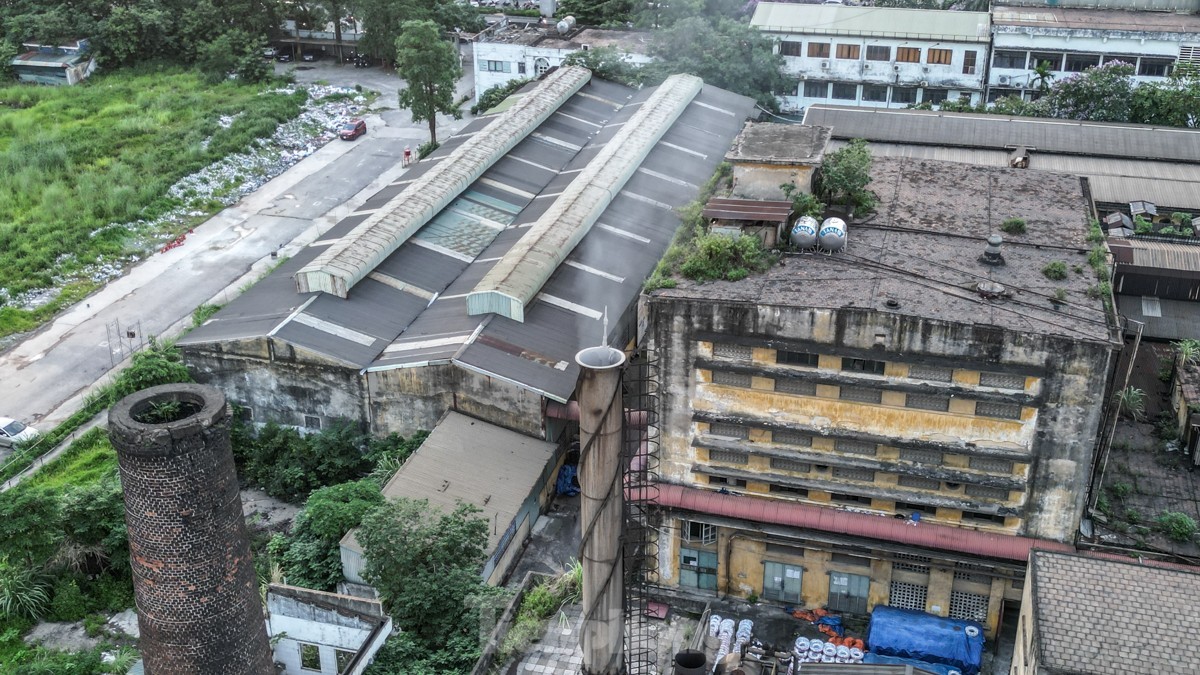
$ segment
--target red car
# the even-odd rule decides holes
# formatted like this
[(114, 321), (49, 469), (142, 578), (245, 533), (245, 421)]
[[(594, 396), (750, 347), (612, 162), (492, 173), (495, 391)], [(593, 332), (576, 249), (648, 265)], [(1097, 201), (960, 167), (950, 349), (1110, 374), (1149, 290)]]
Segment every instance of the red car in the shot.
[(339, 129), (339, 135), (342, 140), (353, 140), (367, 133), (367, 129), (365, 121), (358, 119), (346, 121)]

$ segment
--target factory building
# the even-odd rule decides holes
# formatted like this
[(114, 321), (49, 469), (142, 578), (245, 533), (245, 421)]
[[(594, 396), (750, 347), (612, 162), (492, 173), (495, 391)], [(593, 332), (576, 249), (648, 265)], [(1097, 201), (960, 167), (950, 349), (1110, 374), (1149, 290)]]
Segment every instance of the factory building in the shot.
[[(1089, 207), (1079, 177), (906, 158), (875, 158), (871, 171), (878, 204), (873, 215), (851, 223), (842, 249), (788, 254), (772, 269), (737, 282), (687, 283), (654, 292), (645, 302), (662, 373), (660, 486), (655, 498), (664, 511), (657, 564), (661, 583), (679, 593), (754, 596), (781, 603), (860, 614), (881, 603), (982, 622), (993, 635), (1006, 612), (1015, 621), (1028, 553), (1034, 546), (1067, 550), (1079, 525), (1110, 373), (1119, 345), (1114, 318), (1089, 268), (1052, 280), (1042, 270), (1055, 263), (1075, 264), (1086, 256)], [(1012, 216), (1026, 219), (1026, 233), (987, 241)]]

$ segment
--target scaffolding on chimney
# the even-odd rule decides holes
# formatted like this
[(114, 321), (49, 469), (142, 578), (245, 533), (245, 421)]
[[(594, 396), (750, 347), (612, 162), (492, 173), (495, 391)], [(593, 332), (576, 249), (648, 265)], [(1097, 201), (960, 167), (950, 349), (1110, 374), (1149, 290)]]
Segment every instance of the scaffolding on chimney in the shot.
[(658, 432), (657, 415), (660, 392), (659, 364), (653, 353), (635, 353), (626, 368), (623, 380), (625, 419), (622, 463), (626, 493), (622, 547), (624, 563), (625, 663), (627, 675), (655, 675), (658, 671), (657, 626), (648, 622), (650, 576), (655, 572), (658, 555), (658, 532), (650, 515), (649, 510), (657, 491), (658, 469)]

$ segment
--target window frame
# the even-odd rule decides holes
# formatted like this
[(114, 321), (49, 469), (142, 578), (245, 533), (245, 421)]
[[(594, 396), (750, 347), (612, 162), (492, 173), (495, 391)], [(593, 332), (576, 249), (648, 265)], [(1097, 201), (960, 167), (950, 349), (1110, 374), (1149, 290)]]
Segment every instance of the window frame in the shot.
[(858, 84), (845, 82), (833, 82), (830, 94), (830, 100), (858, 101)]
[(880, 360), (843, 357), (841, 361), (840, 370), (843, 372), (850, 372), (882, 376), (886, 370), (886, 362)]
[(861, 55), (861, 47), (859, 44), (845, 43), (837, 43), (835, 53), (835, 58), (842, 60), (859, 60)]
[[(322, 672), (320, 653), (320, 645), (297, 641), (299, 657), (300, 669), (305, 671), (314, 672)], [(310, 662), (308, 658), (308, 655), (315, 656), (316, 662), (315, 668), (305, 663)]]
[(784, 365), (810, 367), (818, 367), (819, 363), (819, 355), (815, 353), (805, 352), (798, 352), (787, 350), (776, 350), (776, 363)]
[[(830, 610), (853, 614), (866, 614), (870, 585), (870, 576), (830, 570), (827, 606)], [(834, 587), (846, 589), (840, 592)]]
[[(761, 597), (768, 600), (787, 603), (797, 604), (801, 602), (804, 568), (800, 565), (768, 560), (763, 560), (763, 580)], [(775, 572), (780, 572), (776, 577)], [(777, 578), (778, 584), (774, 583)]]
[(701, 546), (711, 546), (716, 544), (718, 539), (717, 530), (717, 526), (712, 524), (699, 521), (687, 520), (682, 520), (680, 528), (680, 538), (681, 542)]
[(821, 42), (809, 42), (807, 47), (806, 52), (808, 58), (821, 58), (826, 59), (830, 57), (831, 49), (831, 43)]
[[(1029, 50), (997, 50), (993, 52), (993, 58), (992, 67), (997, 68), (1019, 69), (1023, 70), (1027, 69), (1029, 54)], [(1015, 57), (1018, 53), (1020, 56), (1020, 62), (1016, 64)]]
[[(1100, 53), (1090, 53), (1068, 52), (1065, 56), (1063, 68), (1065, 72), (1082, 72), (1089, 68), (1099, 66), (1102, 56)], [(1090, 62), (1084, 63), (1083, 60), (1086, 57), (1093, 57)], [(1074, 64), (1073, 59), (1076, 59)]]
[[(1154, 57), (1139, 57), (1136, 74), (1141, 77), (1167, 77), (1171, 74), (1172, 69), (1176, 62), (1175, 59)], [(1149, 66), (1159, 66), (1163, 69), (1161, 73), (1155, 72), (1147, 72)]]
[[(716, 551), (710, 551), (680, 546), (678, 561), (679, 569), (679, 585), (697, 589), (715, 591), (717, 587), (717, 572), (719, 568), (719, 560)], [(693, 562), (684, 562), (689, 559)]]
[[(886, 103), (888, 98), (888, 87), (884, 84), (870, 84), (864, 83), (862, 87), (862, 100), (870, 102), (879, 102)], [(877, 98), (869, 95), (869, 93), (874, 93), (879, 97)]]
[(962, 74), (972, 75), (976, 74), (978, 61), (978, 52), (975, 50), (965, 50), (964, 54), (962, 70)]
[(803, 41), (785, 40), (781, 40), (779, 52), (781, 56), (790, 57), (803, 57)]
[[(1043, 52), (1031, 51), (1029, 57), (1029, 62), (1028, 70), (1035, 70), (1042, 62), (1046, 62), (1050, 64), (1049, 70), (1053, 72), (1062, 72), (1063, 63), (1065, 54), (1057, 52)], [(1052, 56), (1057, 56), (1057, 64), (1048, 57)]]
[(895, 61), (899, 63), (921, 63), (921, 48), (917, 47), (897, 47)]
[(953, 49), (948, 49), (931, 47), (926, 50), (925, 63), (929, 65), (951, 65), (953, 60)]
[(865, 52), (865, 61), (891, 61), (891, 46), (887, 45), (867, 45)]
[[(829, 99), (829, 83), (825, 81), (818, 81), (806, 80), (803, 84), (803, 97), (808, 98), (825, 99)], [(815, 90), (818, 86), (822, 88), (822, 92), (819, 94), (810, 93), (810, 88)]]

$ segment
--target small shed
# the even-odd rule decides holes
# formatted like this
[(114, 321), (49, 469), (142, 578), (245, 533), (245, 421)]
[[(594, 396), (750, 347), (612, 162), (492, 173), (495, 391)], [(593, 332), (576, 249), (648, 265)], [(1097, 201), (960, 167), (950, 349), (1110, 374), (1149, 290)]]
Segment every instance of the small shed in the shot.
[(780, 186), (784, 184), (795, 185), (800, 192), (811, 193), (813, 174), (822, 161), (831, 137), (832, 127), (792, 124), (747, 122), (724, 158), (733, 166), (733, 181), (732, 196), (754, 199), (779, 199), (784, 196)]
[(52, 45), (36, 43), (23, 43), (24, 47), (29, 50), (13, 58), (10, 65), (21, 82), (52, 85), (74, 85), (90, 76), (97, 66), (95, 60), (90, 54), (90, 42), (86, 38), (59, 45)]
[[(549, 502), (560, 458), (555, 444), (530, 437), (450, 410), (444, 415), (428, 437), (382, 489), (385, 498), (427, 499), (433, 507), (451, 511), (459, 501), (477, 506), (489, 523), (488, 558), (482, 575), (490, 584), (500, 584), (515, 561), (534, 523)], [(352, 529), (340, 542), (343, 574), (352, 583), (366, 583), (361, 574), (364, 566), (363, 551)]]
[(793, 211), (791, 202), (783, 201), (746, 199), (714, 197), (705, 205), (702, 215), (710, 223), (710, 232), (734, 236), (744, 234), (757, 236), (762, 240), (764, 247), (771, 248), (785, 236), (785, 229)]

